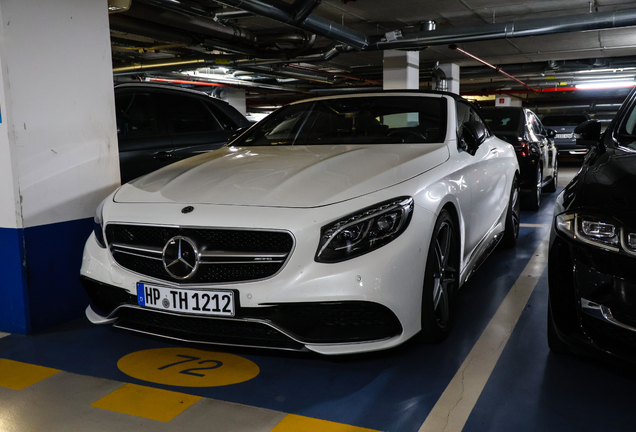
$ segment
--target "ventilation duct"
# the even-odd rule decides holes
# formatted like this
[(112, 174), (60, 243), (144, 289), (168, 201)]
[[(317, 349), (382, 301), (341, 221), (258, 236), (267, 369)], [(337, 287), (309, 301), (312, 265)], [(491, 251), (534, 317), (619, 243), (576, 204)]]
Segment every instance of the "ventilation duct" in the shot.
[(636, 9), (613, 12), (592, 13), (560, 17), (534, 19), (492, 24), (462, 29), (448, 29), (422, 30), (415, 33), (405, 33), (402, 38), (390, 41), (376, 37), (370, 43), (367, 49), (372, 50), (404, 49), (417, 50), (433, 45), (453, 44), (498, 39), (533, 36), (581, 31), (598, 30), (632, 26), (636, 25)]

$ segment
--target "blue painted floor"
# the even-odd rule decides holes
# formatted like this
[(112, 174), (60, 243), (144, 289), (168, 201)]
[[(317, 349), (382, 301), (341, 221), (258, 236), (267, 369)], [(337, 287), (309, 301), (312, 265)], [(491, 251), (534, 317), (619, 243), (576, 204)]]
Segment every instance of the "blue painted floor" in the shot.
[[(379, 353), (334, 358), (308, 354), (213, 347), (212, 350), (232, 353), (247, 358), (258, 365), (261, 373), (251, 381), (220, 387), (186, 388), (148, 383), (126, 375), (117, 368), (117, 360), (130, 353), (151, 348), (180, 346), (175, 343), (102, 326), (93, 326), (85, 320), (79, 320), (47, 332), (27, 337), (13, 334), (0, 340), (0, 358), (46, 366), (73, 373), (172, 390), (199, 396), (384, 431), (417, 432), (429, 413), (549, 230), (555, 194), (543, 194), (544, 204), (539, 212), (522, 212), (522, 223), (540, 225), (536, 227), (522, 227), (517, 248), (510, 250), (496, 250), (457, 296), (457, 322), (450, 337), (440, 345), (407, 344), (396, 349)], [(585, 358), (553, 355), (549, 352), (546, 339), (547, 268), (534, 291), (464, 429), (470, 431), (636, 431), (636, 413), (635, 376), (628, 371)]]

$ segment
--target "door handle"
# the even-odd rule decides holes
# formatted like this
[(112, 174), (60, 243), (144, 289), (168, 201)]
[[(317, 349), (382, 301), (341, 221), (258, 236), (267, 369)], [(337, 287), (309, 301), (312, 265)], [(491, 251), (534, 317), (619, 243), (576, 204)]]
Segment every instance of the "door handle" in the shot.
[(162, 151), (155, 153), (153, 157), (158, 160), (163, 161), (171, 159), (173, 156), (174, 155), (170, 152), (165, 151)]

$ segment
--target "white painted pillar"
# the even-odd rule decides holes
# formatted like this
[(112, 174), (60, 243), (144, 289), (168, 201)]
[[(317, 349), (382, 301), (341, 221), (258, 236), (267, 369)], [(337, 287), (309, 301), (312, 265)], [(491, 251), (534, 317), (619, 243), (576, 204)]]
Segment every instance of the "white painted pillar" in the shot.
[(445, 88), (439, 88), (435, 82), (433, 84), (433, 90), (441, 90), (450, 92), (460, 95), (460, 69), (459, 65), (455, 64), (440, 64), (439, 69), (446, 75), (445, 84)]
[(78, 281), (83, 245), (91, 230), (95, 209), (101, 200), (119, 184), (119, 172), (107, 3), (103, 0), (1, 0), (0, 5), (0, 258), (3, 272), (0, 288), (0, 331), (26, 334), (48, 328), (80, 316), (88, 303), (88, 298)]
[(398, 89), (419, 89), (419, 51), (410, 51), (384, 50), (383, 73), (383, 90)]
[(248, 114), (247, 113), (246, 108), (246, 93), (244, 89), (228, 88), (224, 88), (221, 95), (221, 99), (224, 100), (244, 115)]

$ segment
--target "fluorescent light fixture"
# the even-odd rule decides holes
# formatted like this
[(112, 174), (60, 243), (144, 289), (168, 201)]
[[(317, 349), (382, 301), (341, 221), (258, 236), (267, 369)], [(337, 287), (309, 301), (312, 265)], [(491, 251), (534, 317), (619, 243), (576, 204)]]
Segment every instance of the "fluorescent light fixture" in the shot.
[(636, 69), (636, 67), (625, 67), (623, 68), (611, 68), (599, 69), (595, 69), (576, 71), (573, 73), (578, 74), (600, 73), (605, 73), (610, 72), (614, 73), (618, 72), (631, 71)]
[(601, 81), (585, 83), (575, 85), (576, 88), (582, 90), (603, 89), (626, 88), (632, 87), (636, 86), (636, 81), (630, 80), (632, 81)]

